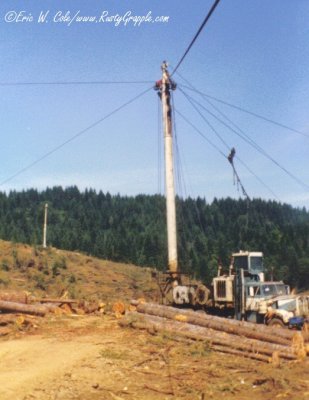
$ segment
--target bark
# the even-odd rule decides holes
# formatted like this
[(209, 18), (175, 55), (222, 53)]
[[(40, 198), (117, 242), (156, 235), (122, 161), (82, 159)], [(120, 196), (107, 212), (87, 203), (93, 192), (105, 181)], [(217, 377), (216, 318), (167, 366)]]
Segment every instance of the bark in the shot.
[(0, 326), (6, 326), (6, 325), (15, 323), (16, 319), (17, 319), (18, 315), (14, 314), (0, 314)]
[(18, 303), (14, 302), (4, 301), (0, 300), (0, 311), (3, 312), (8, 312), (23, 313), (33, 315), (43, 316), (48, 312), (47, 308), (41, 305), (31, 305)]
[(256, 360), (261, 361), (268, 363), (270, 362), (271, 358), (265, 355), (260, 354), (256, 353), (252, 353), (245, 351), (236, 350), (222, 346), (216, 345), (212, 345), (214, 346), (210, 346), (216, 351), (223, 352), (223, 353), (230, 354), (242, 357), (249, 358)]
[(32, 297), (31, 299), (30, 297), (30, 301), (36, 303), (56, 303), (60, 305), (61, 304), (73, 304), (78, 303), (78, 300), (69, 299), (53, 298), (36, 298)]
[(0, 327), (0, 337), (3, 336), (5, 336), (11, 333), (11, 329), (7, 327)]
[(143, 315), (136, 313), (129, 313), (127, 318), (120, 321), (121, 326), (129, 325), (135, 328), (141, 329), (145, 329), (152, 333), (159, 331), (171, 333), (173, 337), (183, 337), (194, 340), (207, 341), (211, 346), (216, 345), (225, 347), (227, 349), (232, 349), (255, 355), (257, 354), (271, 357), (274, 352), (278, 352), (282, 358), (291, 360), (297, 358), (293, 352), (291, 347), (266, 342), (262, 342), (258, 340), (245, 338), (245, 337), (240, 338), (234, 335), (221, 332), (200, 326), (174, 321), (169, 319), (151, 315)]
[(0, 300), (6, 301), (10, 301), (20, 303), (27, 304), (28, 302), (28, 297), (27, 293), (19, 291), (1, 291), (0, 294)]
[(176, 308), (148, 303), (149, 304), (140, 304), (136, 307), (138, 312), (153, 315), (159, 316), (171, 319), (181, 320), (188, 323), (214, 329), (215, 330), (249, 338), (260, 340), (267, 342), (285, 345), (289, 345), (293, 336), (289, 333), (287, 337), (284, 337), (277, 333), (275, 333), (267, 327), (241, 321), (237, 321), (204, 314), (197, 313), (192, 311), (182, 310)]
[[(234, 319), (221, 317), (209, 314), (201, 310), (197, 312), (191, 309), (182, 309), (174, 307), (168, 306), (162, 306), (157, 304), (147, 303), (147, 306), (156, 307), (156, 306), (161, 307), (167, 307), (173, 310), (178, 310), (178, 314), (190, 315), (194, 316), (198, 316), (201, 318), (208, 320), (208, 319), (220, 322), (226, 321), (228, 324), (243, 327), (250, 329), (254, 331), (264, 332), (269, 334), (273, 334), (280, 337), (288, 339), (292, 339), (294, 335), (295, 331), (291, 331), (291, 330), (267, 326), (263, 324), (258, 324), (245, 321), (241, 321)], [(131, 304), (138, 306), (140, 304), (144, 304), (146, 303), (141, 303), (137, 300), (131, 300)]]

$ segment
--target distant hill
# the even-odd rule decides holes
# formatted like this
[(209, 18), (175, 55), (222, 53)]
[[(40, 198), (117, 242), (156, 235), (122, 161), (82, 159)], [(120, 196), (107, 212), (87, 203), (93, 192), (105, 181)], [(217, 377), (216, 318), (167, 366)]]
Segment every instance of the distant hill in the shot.
[[(60, 187), (49, 188), (41, 192), (33, 189), (21, 192), (0, 193), (0, 239), (25, 243), (37, 246), (42, 243), (43, 215), (45, 202), (49, 204), (47, 243), (59, 249), (74, 250), (98, 257), (114, 261), (154, 267), (163, 270), (166, 265), (166, 253), (165, 200), (161, 195), (128, 197), (114, 196), (93, 190), (79, 191), (77, 186), (64, 188)], [(216, 199), (210, 204), (203, 198), (177, 199), (179, 255), (181, 270), (209, 283), (217, 268), (218, 259), (228, 266), (230, 254), (241, 249), (260, 251), (264, 252), (268, 278), (282, 279), (293, 286), (300, 288), (309, 288), (309, 212), (305, 209), (295, 209), (288, 205), (275, 202), (256, 199), (247, 204), (246, 200)]]

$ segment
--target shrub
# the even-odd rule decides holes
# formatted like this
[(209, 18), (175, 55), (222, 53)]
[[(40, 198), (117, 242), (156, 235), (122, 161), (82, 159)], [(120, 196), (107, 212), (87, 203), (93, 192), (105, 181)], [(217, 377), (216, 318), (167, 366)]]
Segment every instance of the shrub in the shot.
[(5, 271), (9, 271), (10, 269), (9, 261), (7, 259), (3, 259), (0, 266), (1, 268), (1, 270)]

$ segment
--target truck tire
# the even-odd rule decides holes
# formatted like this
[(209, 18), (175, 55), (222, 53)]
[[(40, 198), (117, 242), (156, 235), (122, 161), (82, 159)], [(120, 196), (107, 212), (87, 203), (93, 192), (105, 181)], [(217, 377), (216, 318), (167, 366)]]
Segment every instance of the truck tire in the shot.
[(285, 326), (284, 322), (279, 318), (272, 318), (272, 319), (268, 321), (267, 325), (273, 327), (284, 328)]

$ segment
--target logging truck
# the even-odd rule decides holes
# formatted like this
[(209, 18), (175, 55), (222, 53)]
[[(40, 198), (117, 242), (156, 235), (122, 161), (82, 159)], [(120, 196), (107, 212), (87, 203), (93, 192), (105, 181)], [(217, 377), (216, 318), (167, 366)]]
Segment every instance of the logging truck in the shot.
[(280, 281), (276, 282), (270, 281), (265, 281), (264, 276), (263, 257), (263, 253), (259, 252), (249, 252), (242, 251), (233, 254), (228, 274), (222, 274), (222, 266), (219, 265), (218, 271), (218, 275), (212, 280), (212, 284), (210, 289), (203, 285), (175, 285), (173, 288), (173, 301), (175, 306), (188, 305), (201, 309), (211, 314), (220, 315), (227, 317), (234, 317), (239, 320), (245, 320), (256, 323), (263, 323), (274, 326), (278, 326), (301, 327), (309, 313), (309, 296), (301, 295), (291, 295), (289, 286)]

